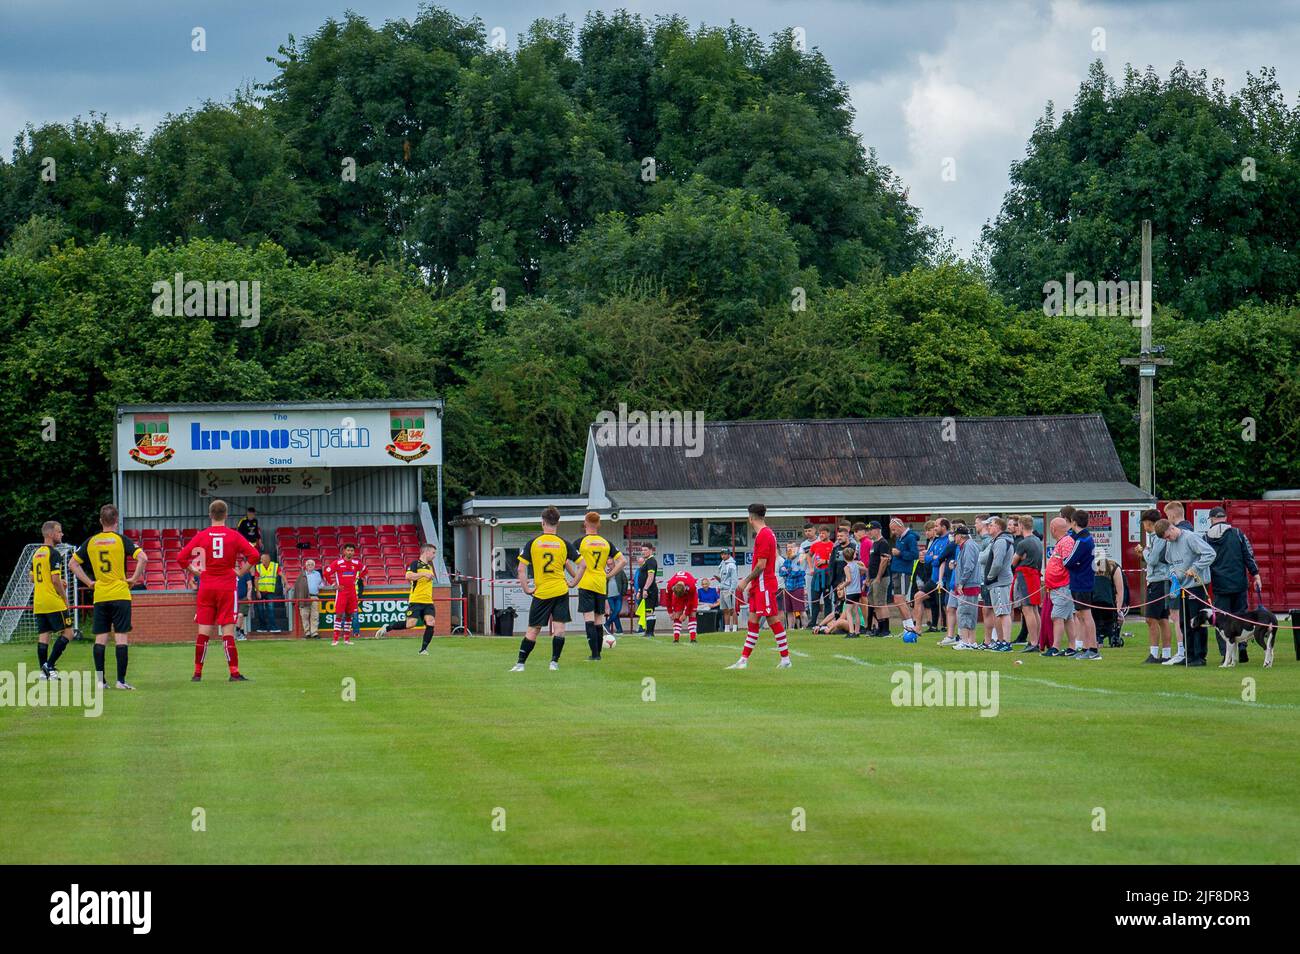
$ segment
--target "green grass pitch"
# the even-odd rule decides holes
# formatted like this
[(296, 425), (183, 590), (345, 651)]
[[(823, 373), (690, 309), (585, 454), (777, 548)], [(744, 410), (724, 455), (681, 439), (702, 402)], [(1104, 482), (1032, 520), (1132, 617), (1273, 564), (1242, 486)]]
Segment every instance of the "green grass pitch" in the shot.
[[(192, 646), (134, 647), (130, 674), (136, 693), (109, 691), (101, 718), (88, 719), (77, 709), (0, 707), (0, 861), (9, 863), (476, 862), (513, 863), (1171, 863), (1300, 862), (1300, 814), (1294, 810), (1300, 733), (1300, 670), (1283, 629), (1274, 669), (1263, 671), (1257, 646), (1244, 667), (1219, 671), (1214, 646), (1204, 670), (1146, 666), (1141, 624), (1127, 646), (1093, 662), (950, 651), (926, 635), (920, 643), (793, 634), (794, 669), (777, 672), (772, 637), (765, 631), (749, 671), (723, 671), (737, 656), (742, 634), (708, 634), (698, 647), (625, 635), (602, 663), (587, 663), (583, 637), (570, 637), (559, 672), (550, 672), (545, 638), (522, 674), (510, 673), (516, 640), (442, 637), (420, 658), (414, 639), (363, 640), (351, 647), (289, 642), (240, 643), (247, 684), (229, 684), (220, 648), (210, 651), (205, 682), (191, 684)], [(892, 673), (916, 662), (937, 668), (999, 671), (999, 713), (990, 719), (973, 708), (894, 707)], [(0, 646), (0, 671), (35, 664), (28, 644)], [(77, 641), (60, 662), (64, 671), (92, 667), (89, 644)], [(1255, 680), (1255, 702), (1242, 701), (1245, 678)], [(355, 680), (355, 701), (345, 701), (345, 680)]]

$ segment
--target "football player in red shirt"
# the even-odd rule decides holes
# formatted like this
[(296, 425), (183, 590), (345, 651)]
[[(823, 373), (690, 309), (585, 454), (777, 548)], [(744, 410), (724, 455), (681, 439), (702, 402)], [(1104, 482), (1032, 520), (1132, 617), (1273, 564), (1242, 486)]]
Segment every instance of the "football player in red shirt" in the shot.
[(356, 549), (354, 544), (349, 543), (344, 545), (342, 557), (325, 566), (323, 572), (325, 581), (336, 588), (333, 622), (334, 635), (331, 646), (337, 646), (341, 635), (345, 644), (351, 645), (352, 617), (359, 610), (358, 582), (364, 581), (368, 569), (355, 557)]
[(698, 597), (696, 581), (692, 574), (684, 570), (677, 573), (669, 579), (666, 586), (667, 594), (666, 607), (673, 624), (673, 643), (679, 643), (683, 621), (687, 623), (690, 643), (697, 643), (697, 619)]
[(746, 640), (739, 660), (727, 669), (745, 669), (759, 637), (762, 621), (766, 619), (776, 641), (781, 658), (777, 668), (792, 668), (784, 625), (779, 618), (777, 601), (778, 581), (776, 568), (778, 555), (775, 534), (765, 523), (766, 506), (755, 502), (748, 507), (748, 521), (755, 534), (752, 555), (752, 569), (739, 587), (739, 596), (748, 599), (749, 615)]
[(251, 561), (259, 559), (258, 552), (239, 531), (225, 526), (229, 506), (223, 500), (213, 500), (209, 507), (211, 526), (197, 533), (179, 549), (177, 561), (183, 570), (199, 571), (199, 583), (197, 588), (195, 621), (198, 625), (195, 653), (195, 669), (191, 681), (200, 682), (208, 641), (219, 632), (224, 645), (231, 681), (248, 681), (239, 671), (237, 651), (234, 636), (236, 589), (235, 563), (240, 554)]

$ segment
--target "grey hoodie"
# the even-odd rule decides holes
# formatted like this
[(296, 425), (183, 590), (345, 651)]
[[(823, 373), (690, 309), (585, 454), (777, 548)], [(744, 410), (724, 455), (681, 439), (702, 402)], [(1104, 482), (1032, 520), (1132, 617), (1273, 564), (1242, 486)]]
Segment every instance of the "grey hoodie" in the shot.
[(981, 586), (983, 576), (980, 567), (980, 549), (972, 538), (962, 546), (958, 555), (954, 587), (959, 589)]
[(1014, 552), (1014, 540), (1009, 533), (1004, 532), (995, 537), (988, 550), (988, 564), (984, 578), (989, 586), (1009, 586), (1012, 581), (1012, 575), (1011, 559)]
[(1152, 535), (1148, 547), (1142, 552), (1146, 568), (1146, 579), (1148, 583), (1170, 581), (1170, 574), (1169, 565), (1165, 562), (1166, 542), (1163, 538)]
[(1184, 576), (1189, 569), (1194, 569), (1200, 581), (1184, 580), (1185, 585), (1205, 585), (1211, 583), (1211, 568), (1216, 555), (1213, 547), (1193, 531), (1183, 530), (1177, 540), (1165, 540), (1164, 562), (1168, 565), (1173, 576)]

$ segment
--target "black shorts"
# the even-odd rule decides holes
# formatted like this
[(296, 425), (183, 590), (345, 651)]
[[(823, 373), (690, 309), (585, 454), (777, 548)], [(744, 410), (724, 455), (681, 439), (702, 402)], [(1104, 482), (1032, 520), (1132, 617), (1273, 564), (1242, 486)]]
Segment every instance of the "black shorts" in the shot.
[(406, 613), (407, 618), (423, 619), (426, 616), (432, 616), (436, 617), (436, 608), (434, 604), (430, 603), (409, 603)]
[(566, 623), (570, 621), (569, 597), (567, 593), (549, 598), (541, 598), (533, 597), (530, 607), (528, 622), (528, 627), (543, 627), (553, 621)]
[(1168, 594), (1170, 585), (1169, 581), (1163, 580), (1162, 581), (1148, 582), (1146, 588), (1146, 601), (1148, 605), (1143, 608), (1144, 618), (1161, 620), (1169, 618)]
[(598, 615), (603, 615), (606, 610), (606, 595), (588, 589), (578, 588), (578, 611), (582, 613), (591, 612)]
[(108, 600), (94, 604), (92, 634), (97, 635), (107, 634), (111, 631), (118, 634), (125, 634), (131, 631), (132, 604), (131, 600)]
[(1074, 606), (1077, 613), (1086, 610), (1091, 610), (1091, 606), (1084, 604), (1091, 604), (1095, 602), (1093, 598), (1093, 591), (1073, 591), (1072, 589), (1071, 594), (1074, 601)]
[(980, 585), (979, 604), (982, 607), (992, 607), (993, 603), (988, 586), (984, 585)]
[(70, 613), (66, 610), (34, 614), (38, 627), (38, 633), (55, 632), (62, 632), (72, 627), (72, 618)]
[(658, 604), (658, 590), (656, 586), (647, 591), (644, 598), (647, 610), (651, 610), (657, 608)]
[(925, 579), (918, 582), (916, 591), (928, 597), (938, 589), (939, 583), (932, 579)]

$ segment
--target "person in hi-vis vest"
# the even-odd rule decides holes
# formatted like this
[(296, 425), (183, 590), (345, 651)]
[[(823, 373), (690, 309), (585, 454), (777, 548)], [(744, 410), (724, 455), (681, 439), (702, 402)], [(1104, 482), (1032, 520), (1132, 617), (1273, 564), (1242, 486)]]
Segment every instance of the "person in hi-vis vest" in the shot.
[(278, 563), (272, 561), (269, 553), (264, 551), (261, 555), (259, 563), (254, 567), (254, 598), (258, 601), (254, 610), (257, 630), (263, 632), (272, 632), (279, 631), (275, 610), (275, 604), (270, 601), (275, 599), (280, 581), (280, 569)]

